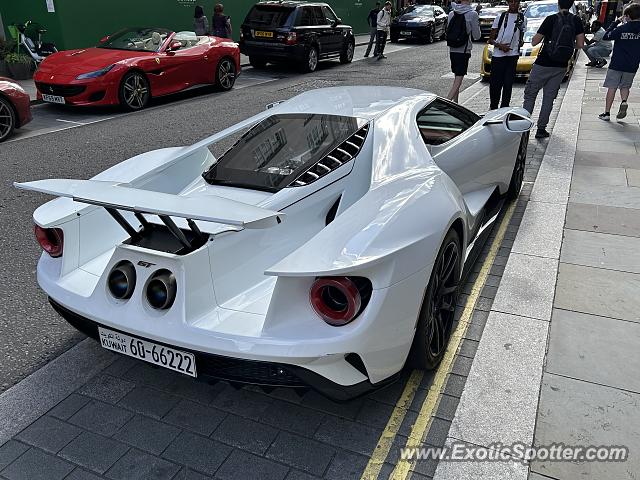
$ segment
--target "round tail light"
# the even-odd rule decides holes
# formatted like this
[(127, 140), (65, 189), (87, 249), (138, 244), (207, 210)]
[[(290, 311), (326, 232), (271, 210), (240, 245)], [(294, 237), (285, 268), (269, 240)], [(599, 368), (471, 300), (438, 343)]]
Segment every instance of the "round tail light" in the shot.
[(109, 274), (107, 281), (107, 285), (110, 292), (115, 298), (123, 300), (128, 299), (131, 297), (135, 288), (136, 280), (136, 271), (134, 265), (130, 262), (125, 260), (114, 266)]
[(310, 301), (312, 306), (318, 315), (327, 323), (333, 326), (340, 326), (345, 325), (352, 321), (360, 312), (362, 304), (362, 297), (359, 289), (355, 282), (347, 277), (324, 277), (316, 280), (313, 284), (310, 291)]
[(175, 300), (177, 288), (175, 277), (169, 270), (159, 270), (152, 275), (148, 281), (145, 289), (147, 301), (153, 308), (162, 310), (170, 308)]
[(56, 228), (44, 228), (36, 224), (34, 227), (34, 232), (38, 242), (44, 251), (48, 253), (51, 257), (56, 258), (61, 256), (63, 252), (63, 233), (62, 229)]

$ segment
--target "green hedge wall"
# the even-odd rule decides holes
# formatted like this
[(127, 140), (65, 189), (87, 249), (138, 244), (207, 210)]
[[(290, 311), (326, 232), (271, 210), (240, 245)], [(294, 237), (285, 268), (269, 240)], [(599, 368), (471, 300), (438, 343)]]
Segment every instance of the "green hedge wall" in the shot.
[[(213, 0), (54, 0), (55, 13), (48, 13), (46, 0), (1, 0), (0, 10), (5, 28), (12, 23), (22, 23), (29, 19), (44, 25), (48, 31), (44, 38), (56, 43), (59, 49), (82, 48), (96, 44), (100, 38), (127, 26), (155, 26), (178, 30), (193, 30), (193, 12), (196, 5), (202, 5), (208, 18), (213, 15), (213, 7), (219, 1)], [(352, 25), (356, 33), (367, 32), (366, 17), (376, 0), (334, 0), (328, 2), (345, 23)], [(227, 0), (224, 4), (226, 14), (231, 16), (234, 33), (237, 41), (238, 29), (255, 0)], [(6, 31), (7, 39), (10, 34)]]

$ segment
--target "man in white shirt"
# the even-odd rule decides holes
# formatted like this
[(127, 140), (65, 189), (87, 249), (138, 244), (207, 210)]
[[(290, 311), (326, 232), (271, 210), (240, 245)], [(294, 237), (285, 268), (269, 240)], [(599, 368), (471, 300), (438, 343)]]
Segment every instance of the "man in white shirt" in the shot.
[(606, 33), (600, 21), (594, 20), (591, 25), (591, 33), (593, 33), (592, 39), (585, 39), (585, 44), (583, 50), (590, 61), (585, 65), (589, 67), (596, 67), (600, 68), (607, 64), (607, 60), (604, 57), (610, 56), (612, 49), (612, 44), (611, 40), (604, 40), (603, 38)]
[(508, 0), (509, 10), (497, 16), (494, 21), (488, 43), (494, 46), (491, 61), (490, 92), (490, 109), (509, 106), (511, 98), (512, 88), (516, 75), (516, 68), (523, 34), (526, 30), (526, 19), (519, 11), (519, 0)]
[(384, 51), (388, 33), (390, 28), (392, 3), (388, 0), (385, 4), (383, 9), (378, 13), (377, 20), (377, 39), (375, 55), (376, 55), (378, 60), (385, 58)]

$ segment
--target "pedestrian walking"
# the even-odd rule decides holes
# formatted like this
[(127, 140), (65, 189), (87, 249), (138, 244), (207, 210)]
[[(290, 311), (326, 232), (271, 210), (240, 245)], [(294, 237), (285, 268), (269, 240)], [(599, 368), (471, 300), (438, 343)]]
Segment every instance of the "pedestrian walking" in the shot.
[(386, 1), (383, 9), (379, 11), (376, 21), (377, 36), (376, 49), (375, 54), (378, 60), (385, 58), (384, 51), (390, 27), (391, 19), (391, 13), (392, 5), (390, 1)]
[(583, 47), (583, 51), (589, 59), (589, 62), (585, 65), (588, 67), (595, 67), (600, 68), (607, 64), (607, 60), (605, 58), (611, 54), (612, 48), (611, 40), (604, 40), (605, 31), (600, 20), (594, 20), (591, 25), (590, 30), (593, 35), (592, 39), (585, 39), (585, 46)]
[(214, 14), (212, 18), (212, 32), (214, 36), (222, 38), (231, 38), (232, 32), (231, 21), (230, 17), (224, 14), (224, 8), (222, 4), (219, 3), (214, 6)]
[[(380, 11), (380, 3), (376, 1), (375, 8), (370, 11), (367, 20), (370, 30), (370, 37), (369, 41), (364, 57), (369, 57), (372, 47), (376, 41), (377, 33), (377, 16)], [(374, 52), (375, 55), (375, 49)]]
[(460, 89), (464, 77), (467, 73), (469, 61), (473, 44), (471, 40), (479, 40), (481, 37), (481, 33), (478, 14), (470, 4), (470, 0), (461, 0), (461, 3), (452, 3), (454, 9), (448, 14), (447, 41), (449, 51), (451, 66), (451, 70), (454, 75), (454, 81), (447, 98), (457, 103)]
[(196, 6), (194, 16), (194, 31), (197, 36), (202, 36), (209, 35), (210, 30), (209, 25), (207, 18), (204, 14), (203, 6)]
[(603, 86), (607, 88), (605, 107), (605, 112), (599, 115), (600, 119), (607, 121), (610, 119), (610, 111), (615, 98), (616, 90), (620, 90), (621, 103), (616, 118), (621, 119), (626, 117), (628, 106), (627, 102), (635, 75), (638, 70), (640, 62), (640, 4), (631, 3), (624, 10), (623, 19), (618, 19), (612, 23), (603, 38), (607, 40), (614, 40), (614, 45), (611, 60)]
[(496, 17), (493, 23), (488, 43), (494, 46), (491, 61), (490, 92), (490, 110), (500, 107), (508, 107), (510, 103), (513, 84), (515, 80), (520, 47), (522, 46), (524, 33), (526, 29), (526, 20), (524, 16), (519, 10), (521, 0), (508, 0), (509, 10)]
[(535, 138), (539, 139), (551, 136), (546, 129), (551, 111), (562, 81), (567, 72), (569, 62), (573, 56), (576, 48), (581, 49), (584, 45), (584, 29), (583, 24), (579, 17), (572, 14), (569, 10), (573, 4), (573, 0), (558, 0), (559, 12), (546, 17), (533, 38), (531, 44), (535, 46), (543, 42), (542, 48), (533, 66), (525, 86), (523, 107), (531, 114), (533, 110), (539, 90), (543, 90), (543, 98), (539, 116)]

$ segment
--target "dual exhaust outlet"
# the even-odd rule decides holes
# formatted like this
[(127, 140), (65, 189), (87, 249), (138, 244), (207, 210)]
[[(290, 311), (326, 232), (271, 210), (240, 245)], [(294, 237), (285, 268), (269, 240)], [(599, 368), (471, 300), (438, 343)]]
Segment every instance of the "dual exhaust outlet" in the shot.
[[(167, 310), (172, 306), (175, 300), (177, 288), (175, 275), (167, 269), (160, 269), (153, 273), (144, 285), (144, 296), (148, 304), (153, 308), (159, 310)], [(107, 279), (107, 286), (112, 296), (117, 299), (122, 300), (128, 300), (133, 295), (136, 285), (137, 276), (135, 266), (127, 259), (116, 264), (111, 270)]]

